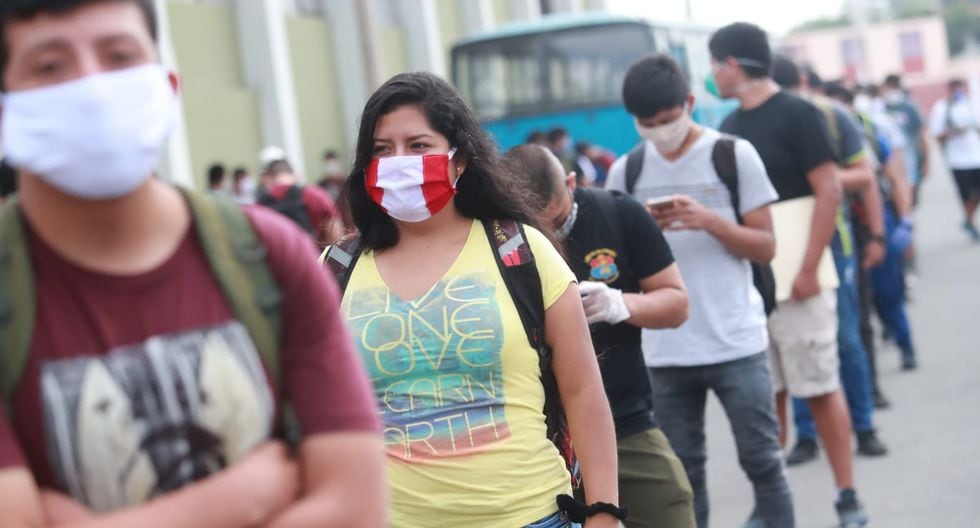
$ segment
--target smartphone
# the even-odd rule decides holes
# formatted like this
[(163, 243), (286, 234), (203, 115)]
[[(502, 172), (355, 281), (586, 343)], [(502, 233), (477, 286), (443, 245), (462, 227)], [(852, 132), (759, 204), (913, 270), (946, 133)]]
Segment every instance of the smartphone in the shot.
[(648, 208), (660, 210), (668, 209), (674, 207), (675, 203), (673, 196), (663, 196), (647, 199), (643, 204)]

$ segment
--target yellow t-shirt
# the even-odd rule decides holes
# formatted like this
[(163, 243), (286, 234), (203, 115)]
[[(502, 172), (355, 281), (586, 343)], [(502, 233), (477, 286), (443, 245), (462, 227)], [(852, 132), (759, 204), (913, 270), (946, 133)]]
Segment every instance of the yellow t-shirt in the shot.
[[(544, 399), (537, 353), (530, 347), (521, 320), (502, 278), (481, 222), (475, 219), (463, 250), (448, 271), (425, 295), (408, 302), (397, 297), (382, 281), (372, 252), (364, 252), (354, 268), (343, 301), (343, 312), (372, 380), (383, 423), (391, 501), (391, 528), (430, 528), (468, 526), (516, 528), (556, 512), (555, 495), (571, 491), (562, 456), (546, 437), (543, 409)], [(528, 227), (526, 234), (540, 274), (546, 309), (554, 304), (576, 278), (542, 233)]]

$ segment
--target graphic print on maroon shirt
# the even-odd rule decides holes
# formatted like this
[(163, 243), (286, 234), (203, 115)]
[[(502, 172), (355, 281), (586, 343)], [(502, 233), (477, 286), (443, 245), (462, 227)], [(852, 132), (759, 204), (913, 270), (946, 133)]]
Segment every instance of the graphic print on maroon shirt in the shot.
[(73, 498), (100, 512), (131, 506), (203, 478), (237, 461), (269, 436), (273, 418), (273, 400), (257, 353), (245, 328), (235, 321), (220, 326), (154, 338), (140, 344), (118, 348), (101, 357), (85, 357), (47, 361), (42, 368), (41, 380), (45, 425), (48, 435), (48, 455), (58, 479)]
[(28, 467), (39, 485), (66, 493), (99, 512), (137, 504), (216, 472), (268, 437), (281, 392), (292, 402), (304, 436), (341, 431), (378, 432), (378, 422), (370, 384), (339, 314), (339, 289), (319, 263), (309, 237), (276, 213), (253, 207), (246, 212), (268, 249), (267, 264), (283, 294), (281, 363), (282, 387), (272, 387), (246, 330), (234, 318), (195, 234), (191, 230), (170, 258), (155, 269), (132, 276), (111, 276), (84, 269), (64, 259), (28, 228), (29, 247), (36, 284), (37, 316), (28, 361), (13, 398), (11, 415), (0, 405), (0, 469), (15, 466)]

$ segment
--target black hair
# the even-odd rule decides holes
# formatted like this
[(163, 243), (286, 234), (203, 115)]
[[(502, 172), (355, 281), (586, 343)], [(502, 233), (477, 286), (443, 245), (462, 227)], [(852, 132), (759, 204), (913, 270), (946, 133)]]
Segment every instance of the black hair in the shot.
[(152, 0), (0, 0), (0, 72), (5, 71), (9, 57), (9, 45), (7, 41), (7, 28), (11, 23), (29, 20), (43, 13), (63, 14), (88, 5), (108, 2), (129, 3), (137, 5), (143, 14), (148, 30), (155, 43), (158, 35), (157, 24), (157, 16), (154, 9)]
[(901, 77), (897, 74), (890, 74), (885, 78), (884, 85), (891, 88), (901, 88), (902, 86)]
[(770, 47), (767, 35), (760, 27), (749, 23), (737, 22), (724, 27), (715, 32), (709, 40), (709, 52), (715, 60), (723, 61), (731, 57), (735, 58), (741, 68), (749, 78), (762, 78), (768, 76), (772, 60)]
[(525, 139), (525, 144), (537, 144), (543, 142), (547, 140), (546, 134), (538, 130), (534, 130), (528, 134)]
[(957, 88), (964, 87), (966, 83), (963, 79), (959, 78), (951, 78), (948, 84), (948, 90), (954, 90)]
[(631, 65), (624, 79), (622, 93), (624, 104), (629, 113), (641, 119), (652, 117), (661, 111), (682, 106), (690, 94), (688, 80), (678, 64), (667, 55), (657, 54), (642, 58)]
[(855, 93), (839, 82), (829, 82), (824, 85), (823, 91), (826, 96), (841, 101), (849, 106), (853, 104), (855, 97)]
[(880, 94), (880, 90), (878, 86), (874, 84), (871, 83), (860, 86), (857, 91), (861, 93), (865, 94), (871, 97), (878, 97)]
[(429, 125), (457, 149), (455, 160), (465, 161), (467, 170), (459, 177), (454, 204), (462, 215), (480, 220), (513, 219), (539, 229), (546, 225), (541, 218), (541, 214), (528, 199), (522, 183), (504, 164), (495, 144), (481, 127), (472, 111), (468, 108), (454, 88), (436, 75), (425, 72), (397, 74), (371, 95), (362, 113), (353, 166), (340, 200), (345, 213), (360, 232), (365, 249), (382, 250), (395, 246), (400, 239), (396, 224), (368, 194), (365, 182), (365, 172), (374, 157), (374, 135), (379, 119), (403, 106), (416, 106), (425, 116)]
[(244, 167), (236, 167), (232, 173), (233, 177), (233, 181), (237, 183), (248, 175), (248, 170)]
[(560, 127), (555, 127), (550, 130), (547, 134), (547, 139), (549, 143), (554, 143), (569, 136), (567, 129)]
[(788, 89), (794, 89), (799, 88), (802, 84), (802, 76), (799, 68), (792, 60), (780, 55), (776, 55), (773, 59), (771, 67), (771, 76), (773, 80), (782, 87)]
[(808, 86), (811, 90), (819, 91), (823, 91), (824, 86), (824, 82), (810, 64), (803, 67), (803, 73), (806, 77)]
[(266, 165), (263, 171), (264, 175), (271, 176), (276, 176), (285, 173), (293, 173), (294, 171), (292, 165), (286, 160), (283, 159), (279, 160), (275, 160)]
[(563, 182), (565, 174), (560, 162), (549, 149), (539, 145), (519, 145), (506, 153), (505, 159), (513, 171), (522, 175), (526, 183), (525, 189), (531, 196), (536, 208), (543, 211), (553, 199), (564, 189)]
[(330, 150), (326, 150), (323, 157), (326, 159), (335, 159), (337, 158), (337, 154), (335, 150), (331, 149)]
[(224, 165), (219, 163), (214, 163), (207, 170), (209, 186), (214, 187), (212, 186), (220, 185), (224, 181), (226, 173), (226, 169)]
[(6, 158), (0, 160), (0, 197), (5, 198), (17, 192), (17, 172), (15, 168), (10, 165)]

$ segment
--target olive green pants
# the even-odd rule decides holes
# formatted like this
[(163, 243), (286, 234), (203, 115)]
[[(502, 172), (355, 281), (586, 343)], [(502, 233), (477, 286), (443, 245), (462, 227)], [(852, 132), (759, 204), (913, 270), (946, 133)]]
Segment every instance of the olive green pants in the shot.
[(696, 528), (693, 510), (693, 492), (681, 462), (672, 449), (667, 438), (658, 427), (618, 440), (619, 493), (620, 505), (629, 508), (629, 517), (625, 524), (626, 528)]

